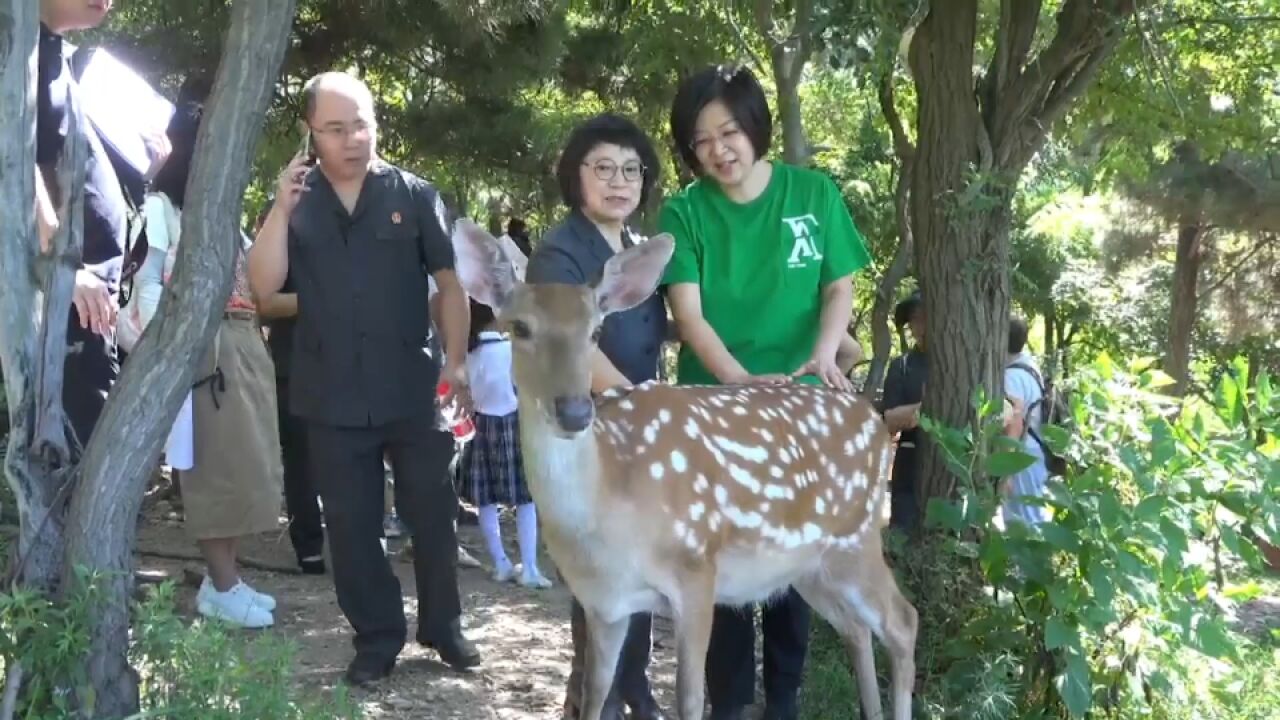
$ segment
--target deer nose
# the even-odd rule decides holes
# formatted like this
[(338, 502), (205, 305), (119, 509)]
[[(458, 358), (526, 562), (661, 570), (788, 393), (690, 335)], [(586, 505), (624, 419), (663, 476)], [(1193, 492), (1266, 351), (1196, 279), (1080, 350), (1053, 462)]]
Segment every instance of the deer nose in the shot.
[(569, 397), (557, 397), (554, 401), (554, 409), (557, 420), (564, 430), (570, 432), (579, 432), (585, 429), (592, 421), (594, 410), (593, 402), (589, 396), (571, 396)]

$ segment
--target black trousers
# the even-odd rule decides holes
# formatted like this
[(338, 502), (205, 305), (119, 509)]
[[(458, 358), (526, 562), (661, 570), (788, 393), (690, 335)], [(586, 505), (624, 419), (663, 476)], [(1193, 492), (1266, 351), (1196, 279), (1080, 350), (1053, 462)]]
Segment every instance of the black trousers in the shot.
[(395, 504), (412, 537), (419, 609), (417, 640), (432, 645), (456, 634), (461, 609), (457, 582), (455, 520), (457, 499), (448, 471), (453, 442), (451, 434), (437, 430), (431, 412), (418, 417), (370, 428), (339, 428), (311, 421), (306, 428), (312, 476), (322, 499), (338, 603), (355, 632), (354, 644), (357, 654), (373, 661), (394, 659), (406, 642), (407, 630), (400, 585), (381, 544), (384, 507), (384, 452), (389, 456), (395, 477)]
[(918, 527), (921, 521), (921, 511), (916, 493), (916, 480), (919, 474), (920, 455), (915, 447), (905, 447), (900, 444), (894, 459), (890, 488), (890, 527), (910, 533)]
[(324, 544), (324, 533), (318, 495), (310, 474), (306, 436), (306, 421), (289, 412), (289, 379), (279, 375), (276, 380), (280, 442), (282, 455), (284, 491), (290, 538), (298, 560), (321, 556)]
[(103, 410), (108, 392), (119, 374), (119, 365), (114, 343), (109, 343), (101, 336), (80, 327), (78, 316), (73, 307), (69, 321), (67, 332), (67, 355), (65, 360), (62, 398), (64, 410), (75, 434), (74, 448), (77, 444), (81, 450), (87, 445), (93, 430)]
[[(755, 627), (753, 607), (740, 608), (716, 606), (714, 615), (706, 668), (708, 698), (714, 711), (720, 711), (752, 705), (755, 697)], [(762, 607), (763, 643), (763, 679), (767, 705), (784, 708), (793, 707), (802, 682), (802, 676), (808, 645), (811, 609), (793, 588), (788, 593)]]
[[(648, 613), (637, 613), (631, 616), (628, 629), (615, 671), (614, 680), (605, 707), (617, 707), (620, 702), (634, 709), (646, 707), (652, 702), (652, 693), (647, 676), (651, 650), (652, 616)], [(571, 607), (571, 631), (573, 654), (569, 684), (569, 693), (579, 707), (583, 696), (584, 670), (588, 632), (584, 608), (574, 597)]]

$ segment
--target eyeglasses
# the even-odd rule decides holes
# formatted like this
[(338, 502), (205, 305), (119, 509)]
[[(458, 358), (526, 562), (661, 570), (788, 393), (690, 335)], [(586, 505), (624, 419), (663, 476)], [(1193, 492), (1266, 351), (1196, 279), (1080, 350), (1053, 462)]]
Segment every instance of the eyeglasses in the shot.
[(327, 136), (343, 139), (358, 135), (367, 135), (376, 128), (376, 123), (361, 120), (348, 124), (333, 124), (320, 128), (312, 127), (312, 132), (318, 135)]
[(613, 180), (620, 168), (625, 182), (637, 182), (643, 177), (646, 169), (640, 162), (628, 162), (620, 166), (610, 161), (599, 161), (593, 164), (584, 162), (583, 166), (592, 168), (596, 177), (601, 181), (606, 182)]
[(690, 145), (696, 154), (702, 154), (711, 151), (717, 142), (722, 146), (727, 147), (741, 135), (743, 131), (739, 127), (733, 126), (724, 129), (720, 134), (697, 136)]

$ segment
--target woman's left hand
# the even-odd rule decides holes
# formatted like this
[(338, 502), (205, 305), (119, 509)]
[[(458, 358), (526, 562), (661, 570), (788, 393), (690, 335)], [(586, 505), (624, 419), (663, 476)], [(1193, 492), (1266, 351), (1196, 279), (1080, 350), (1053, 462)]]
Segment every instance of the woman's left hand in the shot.
[(851, 382), (840, 370), (835, 357), (825, 358), (815, 356), (793, 373), (792, 377), (796, 378), (810, 375), (818, 377), (826, 386), (849, 392), (853, 392), (853, 386)]

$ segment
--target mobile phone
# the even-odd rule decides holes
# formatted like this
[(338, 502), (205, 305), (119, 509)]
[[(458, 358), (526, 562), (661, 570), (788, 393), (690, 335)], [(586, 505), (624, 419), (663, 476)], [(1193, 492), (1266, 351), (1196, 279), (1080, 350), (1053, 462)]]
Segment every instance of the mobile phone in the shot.
[(302, 152), (308, 165), (313, 165), (317, 162), (317, 157), (315, 154), (312, 141), (312, 133), (308, 130), (304, 135)]

